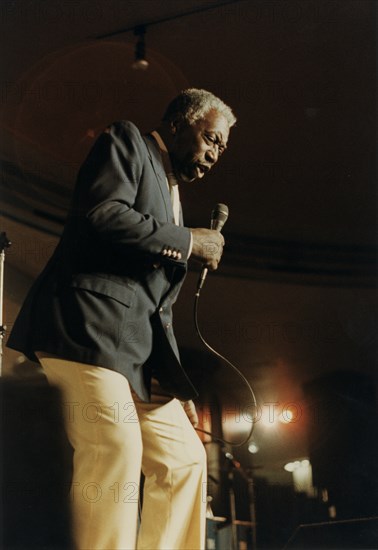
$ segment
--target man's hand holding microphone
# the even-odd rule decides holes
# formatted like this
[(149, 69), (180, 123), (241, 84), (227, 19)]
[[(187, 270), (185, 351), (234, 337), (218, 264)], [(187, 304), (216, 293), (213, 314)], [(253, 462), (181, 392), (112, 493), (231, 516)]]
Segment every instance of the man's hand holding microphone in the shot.
[(193, 240), (193, 244), (191, 257), (201, 262), (203, 266), (212, 271), (216, 270), (220, 261), (222, 255), (224, 243), (225, 243), (223, 235), (218, 231), (213, 229), (197, 228), (195, 229), (191, 229)]
[(211, 213), (211, 221), (210, 230), (205, 228), (191, 229), (193, 239), (192, 256), (196, 259), (202, 262), (203, 266), (198, 283), (197, 290), (198, 297), (206, 278), (208, 270), (216, 270), (221, 258), (225, 242), (223, 237), (220, 232), (228, 217), (228, 208), (225, 204), (217, 203)]

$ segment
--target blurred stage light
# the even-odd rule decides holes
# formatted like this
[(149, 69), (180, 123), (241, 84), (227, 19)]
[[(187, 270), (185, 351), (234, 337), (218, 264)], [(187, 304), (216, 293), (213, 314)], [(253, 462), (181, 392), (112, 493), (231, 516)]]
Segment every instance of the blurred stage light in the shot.
[(255, 442), (251, 442), (248, 446), (248, 450), (251, 454), (255, 454), (259, 451), (259, 447), (258, 446)]

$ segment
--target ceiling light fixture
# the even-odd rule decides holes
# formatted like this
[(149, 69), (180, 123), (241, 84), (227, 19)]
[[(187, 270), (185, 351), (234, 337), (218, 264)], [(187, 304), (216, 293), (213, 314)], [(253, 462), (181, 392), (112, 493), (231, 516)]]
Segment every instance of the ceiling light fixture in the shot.
[(134, 28), (134, 34), (137, 38), (135, 49), (135, 60), (133, 64), (132, 63), (132, 68), (136, 70), (145, 70), (148, 68), (149, 64), (145, 57), (146, 57), (145, 50), (146, 50), (145, 45), (145, 40), (146, 28), (143, 24)]

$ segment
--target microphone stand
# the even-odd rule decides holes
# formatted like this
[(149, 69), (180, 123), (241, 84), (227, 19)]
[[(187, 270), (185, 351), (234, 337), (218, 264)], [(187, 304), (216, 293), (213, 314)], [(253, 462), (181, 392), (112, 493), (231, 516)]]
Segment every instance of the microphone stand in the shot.
[(8, 239), (5, 232), (1, 232), (0, 235), (0, 378), (2, 375), (2, 370), (3, 348), (3, 340), (5, 336), (7, 326), (3, 325), (3, 306), (4, 284), (4, 273), (5, 253), (5, 249), (9, 247), (11, 243)]
[(250, 515), (252, 531), (252, 549), (256, 550), (257, 546), (257, 535), (256, 530), (257, 526), (256, 517), (256, 505), (254, 484), (253, 475), (253, 468), (248, 468), (246, 473), (244, 474), (247, 481), (249, 499), (250, 509)]

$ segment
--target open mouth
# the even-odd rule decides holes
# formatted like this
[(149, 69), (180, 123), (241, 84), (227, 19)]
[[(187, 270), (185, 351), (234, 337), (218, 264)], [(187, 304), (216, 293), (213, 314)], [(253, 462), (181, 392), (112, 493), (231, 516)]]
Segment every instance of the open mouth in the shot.
[(203, 177), (209, 170), (210, 169), (207, 165), (201, 164), (197, 164), (196, 167), (197, 171), (199, 175), (199, 177)]

